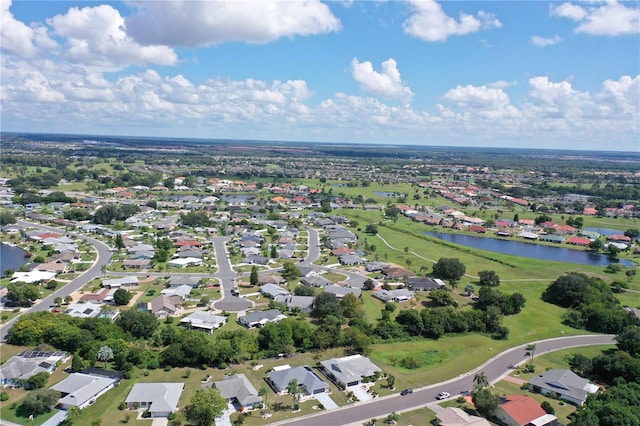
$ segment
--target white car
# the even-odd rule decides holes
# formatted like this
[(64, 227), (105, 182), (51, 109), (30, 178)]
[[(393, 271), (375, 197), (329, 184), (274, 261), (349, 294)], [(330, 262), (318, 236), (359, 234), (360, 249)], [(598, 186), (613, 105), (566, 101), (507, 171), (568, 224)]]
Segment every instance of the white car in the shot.
[(450, 394), (447, 392), (440, 392), (436, 397), (436, 399), (441, 400), (445, 399), (450, 397)]

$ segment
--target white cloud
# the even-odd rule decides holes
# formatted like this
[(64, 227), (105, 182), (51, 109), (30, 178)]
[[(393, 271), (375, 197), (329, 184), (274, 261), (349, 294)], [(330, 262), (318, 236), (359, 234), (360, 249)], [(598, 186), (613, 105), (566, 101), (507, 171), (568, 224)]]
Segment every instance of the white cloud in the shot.
[(0, 44), (2, 51), (8, 54), (16, 55), (29, 58), (42, 57), (56, 48), (56, 43), (49, 36), (46, 27), (36, 24), (29, 26), (22, 22), (16, 19), (10, 11), (12, 0), (0, 0)]
[(388, 98), (398, 100), (406, 104), (410, 103), (413, 93), (409, 87), (404, 85), (401, 78), (395, 59), (390, 58), (382, 63), (382, 72), (377, 72), (374, 70), (371, 62), (367, 61), (360, 63), (356, 57), (351, 61), (351, 71), (353, 77), (364, 91)]
[(192, 47), (214, 45), (230, 41), (243, 41), (251, 43), (267, 43), (283, 37), (304, 36), (334, 32), (341, 29), (341, 23), (332, 13), (329, 7), (317, 0), (293, 1), (195, 1), (170, 0), (166, 1), (136, 1), (129, 3), (137, 9), (136, 13), (127, 20), (127, 29), (130, 35), (143, 44), (155, 44)]
[(556, 36), (549, 38), (548, 37), (534, 36), (531, 37), (531, 43), (536, 46), (543, 47), (554, 45), (559, 43), (563, 40), (562, 39), (561, 37), (556, 35)]
[(444, 41), (449, 37), (455, 35), (464, 35), (484, 29), (495, 27), (499, 28), (503, 25), (494, 15), (483, 11), (478, 12), (477, 17), (461, 12), (458, 21), (446, 15), (440, 4), (433, 0), (412, 0), (413, 14), (403, 24), (405, 33), (422, 40), (431, 42)]
[(605, 35), (612, 36), (640, 34), (640, 7), (629, 7), (614, 0), (611, 0), (597, 6), (577, 5), (570, 3), (564, 3), (558, 6), (551, 6), (550, 11), (552, 15), (570, 19), (579, 23), (574, 31), (578, 33), (584, 33), (592, 35)]
[(633, 77), (624, 75), (617, 80), (606, 80), (603, 84), (603, 89), (600, 93), (596, 94), (598, 112), (605, 116), (621, 119), (629, 119), (636, 124), (636, 128), (640, 123), (637, 117), (640, 117), (640, 75)]
[(177, 55), (170, 47), (156, 45), (152, 46), (143, 46), (134, 41), (126, 32), (124, 18), (120, 15), (119, 11), (108, 5), (101, 5), (94, 7), (86, 7), (81, 9), (74, 7), (70, 8), (66, 14), (48, 19), (48, 23), (58, 35), (65, 37), (67, 41), (64, 51), (61, 55), (71, 61), (89, 66), (112, 67), (123, 67), (129, 65), (143, 65), (147, 64), (172, 65), (177, 64)]

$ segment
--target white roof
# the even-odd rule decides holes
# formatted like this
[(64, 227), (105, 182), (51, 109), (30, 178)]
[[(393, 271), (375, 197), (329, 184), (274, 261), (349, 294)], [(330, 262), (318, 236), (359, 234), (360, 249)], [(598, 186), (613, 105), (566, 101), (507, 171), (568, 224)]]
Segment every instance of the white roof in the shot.
[(150, 403), (149, 412), (156, 413), (172, 412), (176, 410), (180, 396), (184, 387), (184, 383), (135, 383), (125, 401), (127, 403)]
[(11, 281), (13, 283), (20, 282), (29, 283), (33, 283), (41, 281), (46, 281), (52, 279), (56, 276), (56, 272), (44, 271), (33, 270), (28, 272), (14, 272)]
[(51, 389), (67, 394), (69, 394), (59, 400), (59, 402), (66, 405), (81, 406), (85, 404), (101, 392), (108, 387), (113, 385), (118, 380), (111, 378), (80, 373), (73, 373), (67, 378), (51, 387)]

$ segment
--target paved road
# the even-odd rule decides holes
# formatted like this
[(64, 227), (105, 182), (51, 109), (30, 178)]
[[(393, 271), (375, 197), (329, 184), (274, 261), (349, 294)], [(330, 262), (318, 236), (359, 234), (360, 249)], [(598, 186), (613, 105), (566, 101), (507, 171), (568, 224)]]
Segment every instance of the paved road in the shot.
[(218, 301), (214, 303), (215, 308), (225, 311), (232, 312), (236, 312), (246, 310), (252, 306), (250, 301), (231, 295), (231, 291), (236, 285), (236, 279), (238, 275), (232, 268), (226, 248), (226, 243), (231, 237), (220, 236), (218, 237), (212, 237), (211, 240), (214, 247), (218, 270), (213, 276), (219, 279), (221, 283), (221, 292), (222, 298)]
[[(22, 227), (27, 227), (41, 229), (47, 231), (66, 234), (67, 235), (73, 235), (92, 244), (97, 253), (97, 259), (93, 265), (86, 271), (79, 276), (55, 291), (47, 297), (31, 307), (23, 311), (23, 313), (48, 310), (54, 304), (54, 300), (57, 296), (63, 298), (73, 293), (81, 288), (89, 282), (102, 274), (101, 269), (103, 265), (108, 265), (112, 256), (109, 246), (102, 242), (96, 239), (66, 231), (59, 228), (23, 221), (18, 221), (17, 224)], [(0, 343), (5, 341), (8, 331), (19, 316), (17, 316), (0, 327)]]
[[(315, 426), (338, 425), (359, 425), (372, 418), (383, 418), (393, 411), (398, 412), (409, 411), (425, 407), (428, 403), (433, 403), (437, 394), (443, 391), (449, 392), (455, 398), (470, 391), (473, 387), (473, 378), (477, 372), (483, 371), (490, 383), (495, 383), (510, 372), (512, 366), (516, 366), (526, 361), (525, 350), (526, 344), (508, 350), (497, 355), (482, 365), (467, 373), (447, 381), (414, 390), (413, 394), (402, 396), (398, 394), (374, 399), (370, 402), (362, 403), (299, 418), (275, 423), (272, 425)], [(565, 337), (534, 342), (536, 346), (535, 354), (538, 356), (549, 352), (573, 347), (608, 344), (614, 344), (614, 335), (589, 335), (585, 336)]]

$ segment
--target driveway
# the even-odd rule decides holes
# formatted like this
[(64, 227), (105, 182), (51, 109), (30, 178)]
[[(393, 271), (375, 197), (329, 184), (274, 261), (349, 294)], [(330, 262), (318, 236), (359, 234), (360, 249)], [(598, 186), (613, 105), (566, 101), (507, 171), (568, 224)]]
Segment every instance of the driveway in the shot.
[(214, 422), (215, 426), (232, 426), (232, 423), (230, 418), (231, 414), (235, 412), (236, 411), (232, 404), (229, 403), (227, 409), (219, 416), (214, 419)]
[(338, 408), (338, 406), (331, 398), (328, 393), (321, 393), (319, 394), (315, 394), (314, 396), (319, 403), (323, 406), (325, 410), (332, 410)]
[(347, 391), (351, 391), (357, 397), (359, 401), (364, 402), (369, 401), (374, 398), (373, 397), (370, 393), (368, 393), (366, 389), (361, 386), (357, 385), (359, 386), (354, 386), (347, 388)]

